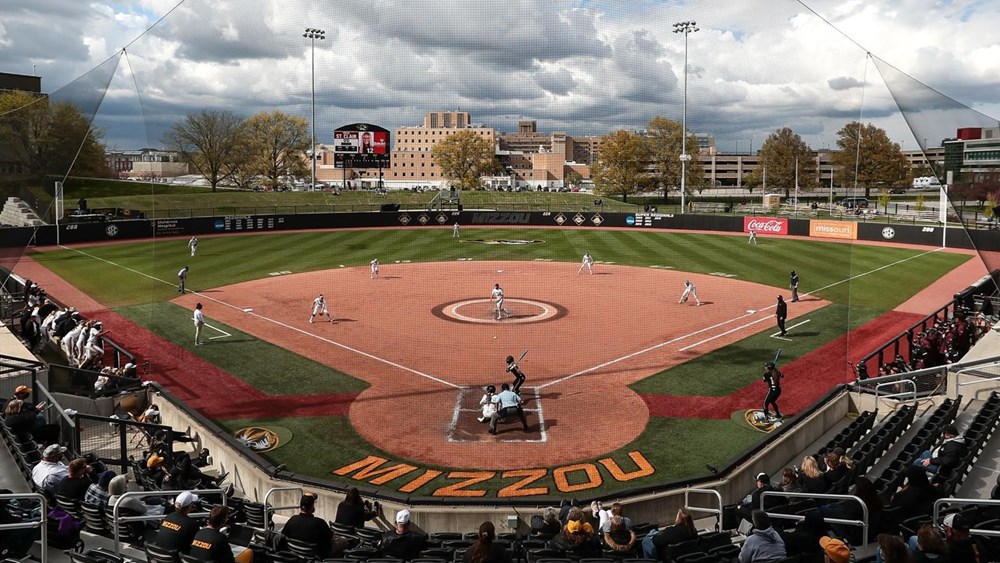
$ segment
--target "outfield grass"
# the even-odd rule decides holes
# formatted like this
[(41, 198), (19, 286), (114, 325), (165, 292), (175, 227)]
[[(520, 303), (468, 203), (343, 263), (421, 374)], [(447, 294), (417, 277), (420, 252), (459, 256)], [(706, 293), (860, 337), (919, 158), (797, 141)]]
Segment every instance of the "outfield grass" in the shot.
[[(176, 297), (176, 271), (185, 264), (192, 266), (188, 285), (198, 291), (264, 277), (275, 271), (304, 272), (346, 266), (365, 267), (374, 255), (382, 261), (384, 273), (391, 271), (394, 261), (513, 260), (547, 259), (577, 263), (584, 252), (592, 252), (596, 259), (634, 266), (668, 266), (680, 271), (721, 274), (781, 288), (787, 287), (789, 270), (796, 269), (802, 279), (801, 290), (834, 302), (828, 307), (809, 314), (807, 330), (784, 346), (784, 362), (794, 359), (895, 307), (967, 259), (970, 255), (792, 239), (762, 238), (758, 246), (748, 246), (742, 236), (621, 230), (609, 231), (570, 229), (464, 229), (461, 242), (451, 238), (450, 228), (361, 230), (209, 237), (202, 239), (197, 258), (190, 258), (185, 238), (46, 251), (35, 258), (99, 301), (259, 389), (274, 395), (297, 393), (304, 389), (319, 393), (358, 392), (365, 383), (258, 340), (231, 327), (218, 325), (234, 335), (232, 345), (192, 347), (189, 311), (165, 302)], [(644, 432), (632, 443), (612, 454), (622, 458), (629, 450), (641, 451), (657, 469), (657, 475), (626, 483), (629, 487), (704, 473), (704, 464), (721, 465), (763, 438), (760, 433), (729, 420), (652, 418)], [(286, 463), (291, 472), (331, 479), (330, 470), (381, 452), (360, 438), (344, 417), (219, 421), (234, 430), (253, 424), (278, 424), (293, 431), (294, 440), (268, 455), (274, 463)], [(748, 369), (746, 359), (774, 345), (765, 331), (632, 385), (638, 393), (725, 396), (759, 378), (758, 362)], [(536, 239), (544, 243), (514, 246), (470, 242), (505, 238)], [(434, 480), (416, 493), (426, 495), (449, 481)], [(509, 482), (498, 477), (484, 484), (494, 493)], [(609, 492), (620, 486), (606, 480), (594, 493)], [(272, 376), (278, 364), (293, 378)], [(551, 474), (534, 486), (553, 486)], [(668, 295), (680, 294), (679, 288), (663, 288)], [(393, 463), (408, 461), (381, 454)], [(724, 300), (726, 296), (704, 296), (707, 300)], [(622, 304), (630, 302), (627, 290), (622, 295)]]

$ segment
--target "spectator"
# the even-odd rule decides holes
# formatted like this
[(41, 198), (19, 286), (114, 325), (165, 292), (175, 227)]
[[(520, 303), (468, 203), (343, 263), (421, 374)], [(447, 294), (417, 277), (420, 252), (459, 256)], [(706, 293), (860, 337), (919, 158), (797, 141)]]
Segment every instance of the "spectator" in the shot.
[[(827, 490), (833, 492), (838, 484), (839, 486), (850, 472), (850, 467), (844, 463), (842, 457), (832, 451), (825, 454), (824, 459), (827, 468), (824, 474), (827, 484)], [(847, 484), (843, 483), (842, 491), (847, 488)]]
[(781, 537), (772, 527), (767, 513), (762, 510), (754, 510), (752, 514), (753, 530), (744, 542), (739, 554), (739, 563), (762, 563), (783, 559), (786, 555), (785, 545)]
[(572, 507), (567, 516), (567, 522), (562, 531), (549, 542), (552, 548), (562, 550), (571, 558), (599, 557), (601, 550), (601, 546), (592, 525), (585, 521), (585, 515), (579, 507)]
[(948, 561), (947, 550), (943, 536), (939, 533), (935, 527), (929, 524), (923, 524), (915, 535), (910, 538), (908, 545), (911, 551), (911, 559), (912, 563), (943, 563)]
[(314, 516), (317, 497), (314, 493), (304, 493), (300, 499), (299, 514), (292, 516), (281, 530), (286, 537), (296, 540), (315, 544), (317, 548), (317, 553), (321, 558), (336, 557), (348, 547), (347, 541), (341, 538), (335, 538), (332, 530), (326, 521)]
[(904, 515), (908, 518), (915, 515), (930, 514), (935, 500), (940, 497), (939, 492), (929, 483), (926, 473), (923, 468), (916, 466), (910, 466), (906, 468), (907, 475), (905, 483), (901, 490), (894, 495), (889, 505), (896, 513)]
[(185, 490), (175, 497), (174, 506), (175, 510), (162, 520), (154, 542), (160, 547), (169, 550), (178, 550), (183, 553), (188, 553), (194, 538), (200, 527), (197, 521), (189, 516), (199, 500), (198, 496)]
[(643, 558), (651, 559), (659, 559), (659, 553), (667, 546), (697, 537), (697, 532), (691, 514), (683, 507), (678, 509), (673, 525), (656, 530), (647, 535), (642, 541)]
[[(592, 505), (592, 513), (599, 518), (599, 529), (602, 534), (607, 533), (610, 529), (611, 519), (615, 516), (622, 516), (627, 530), (632, 530), (632, 521), (623, 515), (623, 507), (619, 502), (613, 503), (610, 510), (603, 510), (599, 502), (595, 501)], [(596, 504), (597, 510), (594, 510)]]
[(802, 488), (798, 481), (798, 475), (794, 468), (784, 468), (782, 474), (781, 491), (791, 493), (798, 493), (802, 491)]
[(944, 536), (948, 551), (950, 563), (978, 563), (985, 560), (983, 547), (978, 541), (971, 538), (968, 523), (965, 517), (960, 514), (948, 514), (943, 521)]
[(57, 444), (52, 444), (43, 451), (42, 459), (32, 470), (32, 481), (38, 489), (50, 494), (54, 494), (56, 488), (61, 481), (68, 476), (68, 467), (60, 461), (67, 449)]
[[(749, 523), (752, 517), (752, 512), (761, 506), (761, 495), (765, 492), (775, 490), (768, 475), (762, 472), (756, 476), (755, 489), (745, 497), (739, 506), (735, 510), (736, 515), (741, 519)], [(774, 501), (768, 501), (772, 504), (764, 508), (769, 508), (774, 505)], [(738, 523), (731, 526), (727, 526), (727, 529), (735, 527)], [(776, 502), (780, 502), (779, 498)]]
[(828, 484), (823, 472), (820, 471), (817, 461), (813, 456), (808, 455), (803, 458), (800, 472), (799, 473), (799, 480), (803, 493), (818, 494), (822, 494), (828, 492)]
[(851, 549), (841, 540), (825, 536), (819, 540), (819, 544), (822, 550), (824, 557), (823, 561), (827, 563), (850, 563), (852, 559)]
[(216, 563), (251, 563), (253, 559), (253, 552), (248, 549), (242, 552), (239, 557), (234, 557), (232, 549), (226, 536), (221, 531), (227, 522), (228, 510), (222, 506), (215, 506), (211, 511), (206, 528), (197, 531), (190, 546), (189, 554), (192, 558), (203, 561), (210, 561)]
[(925, 451), (914, 461), (914, 465), (922, 466), (929, 474), (945, 473), (960, 464), (968, 450), (963, 437), (959, 435), (954, 425), (948, 425), (943, 432), (943, 441), (938, 447), (931, 451)]
[(822, 514), (816, 510), (811, 510), (805, 514), (804, 518), (791, 533), (781, 534), (785, 544), (786, 551), (788, 556), (799, 556), (800, 563), (823, 563), (823, 557), (824, 551), (822, 545), (823, 538), (829, 535), (829, 529)]
[(61, 480), (55, 489), (55, 495), (73, 499), (77, 501), (82, 501), (88, 488), (93, 482), (89, 474), (90, 468), (84, 458), (77, 458), (70, 462), (67, 469), (68, 473), (67, 477)]
[(495, 527), (492, 522), (486, 521), (481, 524), (479, 528), (476, 541), (465, 553), (463, 557), (463, 563), (511, 563), (511, 554), (501, 545), (494, 544), (495, 535), (496, 537)]
[[(6, 549), (6, 560), (20, 559), (26, 556), (36, 540), (40, 539), (40, 528), (28, 528), (24, 529), (12, 529), (6, 530), (0, 529), (0, 546)], [(22, 516), (11, 513), (8, 507), (9, 499), (0, 500), (0, 525), (21, 523), (25, 520)], [(0, 494), (12, 494), (10, 489), (0, 489)]]
[(375, 518), (380, 510), (380, 506), (377, 502), (373, 505), (367, 501), (363, 501), (357, 488), (352, 486), (348, 491), (344, 499), (338, 506), (334, 523), (350, 526), (357, 528), (364, 527), (366, 522)]
[(98, 478), (96, 483), (90, 485), (85, 494), (84, 498), (84, 502), (99, 507), (102, 511), (106, 508), (108, 501), (110, 495), (108, 491), (108, 487), (110, 482), (116, 475), (113, 470), (108, 470), (99, 474)]
[(606, 545), (616, 552), (623, 553), (633, 552), (636, 544), (636, 532), (627, 525), (624, 516), (616, 515), (611, 517), (608, 530), (603, 536)]
[(3, 423), (20, 441), (25, 441), (31, 438), (36, 416), (34, 409), (27, 408), (25, 402), (18, 399), (11, 399), (6, 405), (4, 409), (4, 418)]
[[(547, 540), (552, 538), (561, 531), (562, 525), (558, 518), (558, 509), (550, 506), (543, 510), (543, 515), (539, 518), (537, 515), (532, 518), (533, 528), (531, 534), (532, 538)], [(535, 519), (538, 519), (537, 524)]]
[(895, 535), (887, 534), (880, 534), (876, 537), (878, 542), (876, 562), (881, 563), (909, 563), (910, 559), (910, 555), (909, 551), (901, 538)]
[(136, 516), (159, 515), (163, 515), (163, 506), (157, 505), (148, 505), (138, 498), (134, 497), (128, 497), (124, 499), (119, 498), (128, 492), (128, 477), (125, 475), (118, 475), (111, 479), (108, 485), (108, 489), (109, 497), (107, 503), (107, 507), (109, 511), (113, 510), (117, 503), (119, 510), (119, 515), (126, 514)]
[(384, 532), (381, 543), (382, 551), (385, 556), (394, 557), (408, 561), (418, 557), (421, 551), (428, 547), (427, 535), (410, 530), (410, 512), (404, 509), (396, 513), (395, 520), (396, 525), (395, 529)]
[[(869, 526), (869, 540), (883, 529), (883, 504), (871, 480), (864, 476), (856, 478), (848, 493), (861, 498), (867, 510)], [(859, 504), (851, 499), (823, 505), (819, 508), (825, 517), (841, 519), (858, 520), (862, 519), (864, 512)], [(861, 528), (856, 526), (834, 525), (834, 529), (841, 537), (846, 538), (852, 545), (861, 545)]]

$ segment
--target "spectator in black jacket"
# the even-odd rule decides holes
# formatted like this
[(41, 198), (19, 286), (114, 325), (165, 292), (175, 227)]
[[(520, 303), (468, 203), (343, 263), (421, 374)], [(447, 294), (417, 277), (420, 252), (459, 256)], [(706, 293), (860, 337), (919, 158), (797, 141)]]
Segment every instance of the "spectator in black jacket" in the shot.
[[(768, 475), (762, 472), (756, 476), (755, 489), (743, 499), (740, 505), (736, 507), (736, 514), (739, 518), (751, 522), (752, 512), (760, 508), (760, 499), (762, 494), (767, 491), (775, 491)], [(776, 502), (781, 502), (781, 500), (776, 498), (771, 500), (765, 509), (773, 507)]]
[(944, 534), (949, 556), (949, 563), (979, 563), (986, 560), (983, 545), (970, 537), (968, 521), (960, 514), (948, 514), (943, 521)]
[(363, 501), (357, 488), (352, 486), (348, 491), (344, 499), (338, 506), (335, 518), (335, 523), (357, 528), (364, 527), (366, 522), (375, 518), (380, 510), (380, 506), (377, 502), (373, 505), (367, 501)]
[(644, 537), (641, 543), (644, 559), (658, 559), (662, 549), (669, 545), (679, 543), (697, 537), (697, 532), (691, 514), (683, 507), (678, 509), (673, 525), (664, 527), (651, 532)]
[(197, 521), (189, 516), (199, 500), (198, 496), (185, 490), (175, 497), (174, 505), (175, 511), (165, 517), (161, 523), (154, 542), (157, 546), (169, 550), (178, 550), (183, 553), (188, 553), (192, 542), (200, 527)]
[(830, 489), (826, 478), (820, 469), (816, 460), (813, 456), (808, 455), (803, 458), (801, 468), (799, 474), (799, 479), (803, 493), (821, 494), (825, 493)]
[(933, 474), (940, 472), (947, 472), (958, 465), (966, 455), (968, 449), (963, 437), (959, 435), (954, 425), (948, 425), (943, 432), (943, 441), (935, 450), (922, 452), (919, 458), (913, 464), (924, 468), (926, 472)]
[(198, 531), (192, 542), (189, 555), (195, 559), (217, 563), (248, 563), (253, 560), (252, 553), (249, 549), (241, 553), (239, 557), (235, 557), (226, 535), (221, 532), (227, 522), (228, 510), (222, 506), (215, 506), (212, 510), (208, 519), (208, 526)]
[(907, 477), (904, 485), (892, 498), (889, 507), (907, 518), (914, 516), (931, 513), (934, 501), (940, 497), (940, 492), (931, 485), (923, 468), (916, 466), (909, 466), (907, 470)]
[(90, 468), (87, 464), (85, 458), (76, 458), (68, 464), (68, 475), (56, 485), (55, 494), (62, 497), (73, 499), (77, 501), (82, 501), (88, 488), (93, 482), (90, 475)]
[(784, 539), (787, 555), (792, 556), (798, 555), (800, 563), (824, 563), (823, 550), (819, 542), (825, 536), (829, 535), (829, 529), (822, 514), (815, 509), (806, 513), (804, 518), (791, 533), (780, 533)]
[(321, 558), (336, 557), (347, 548), (348, 542), (341, 538), (335, 538), (332, 530), (326, 521), (314, 516), (315, 509), (316, 495), (312, 493), (304, 493), (300, 500), (300, 513), (290, 518), (281, 531), (286, 537), (300, 541), (312, 543), (317, 545), (317, 552)]
[(566, 552), (567, 556), (575, 559), (582, 558), (599, 557), (601, 553), (601, 545), (592, 525), (586, 521), (582, 510), (578, 507), (572, 507), (567, 515), (568, 520), (561, 533), (550, 541), (550, 547)]
[(410, 512), (404, 509), (397, 512), (395, 518), (396, 528), (384, 533), (381, 542), (381, 548), (384, 555), (388, 557), (393, 557), (407, 561), (419, 557), (420, 553), (428, 547), (428, 540), (426, 535), (410, 529)]
[(531, 536), (538, 539), (547, 540), (552, 538), (562, 530), (562, 524), (557, 516), (559, 512), (557, 508), (551, 506), (544, 509), (541, 517), (533, 516), (532, 521), (533, 526)]
[(463, 563), (511, 563), (512, 558), (510, 552), (501, 545), (494, 544), (494, 540), (496, 535), (494, 523), (487, 521), (481, 524), (479, 528), (476, 541), (465, 553), (463, 557)]

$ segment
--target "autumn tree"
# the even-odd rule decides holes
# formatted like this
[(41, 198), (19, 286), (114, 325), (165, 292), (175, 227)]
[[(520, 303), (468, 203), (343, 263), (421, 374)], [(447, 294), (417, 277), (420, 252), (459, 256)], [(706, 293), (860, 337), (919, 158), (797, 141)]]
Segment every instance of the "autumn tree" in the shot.
[(607, 136), (602, 144), (592, 172), (596, 194), (606, 196), (621, 196), (625, 202), (629, 194), (635, 193), (648, 179), (646, 168), (650, 158), (650, 150), (647, 142), (639, 134), (619, 129)]
[[(682, 122), (657, 116), (647, 124), (645, 138), (648, 147), (655, 173), (655, 181), (668, 188), (675, 187), (679, 190), (681, 185), (682, 165), (680, 159), (682, 144)], [(697, 137), (688, 131), (687, 152), (692, 158), (688, 163), (685, 184), (687, 193), (702, 189), (705, 182), (703, 166), (698, 154)]]
[(25, 92), (11, 91), (0, 93), (0, 152), (5, 153), (5, 158), (16, 163), (21, 172), (36, 175), (66, 175), (93, 176), (106, 175), (107, 170), (104, 147), (100, 140), (103, 132), (93, 127), (91, 122), (72, 104), (53, 102), (45, 97), (36, 96)]
[(746, 176), (745, 182), (751, 187), (766, 185), (770, 189), (776, 187), (783, 190), (786, 198), (797, 187), (804, 191), (810, 191), (817, 186), (815, 170), (815, 155), (799, 135), (789, 128), (782, 128), (769, 136), (763, 143), (758, 154), (758, 166)]
[(203, 110), (202, 112), (189, 114), (164, 133), (163, 141), (167, 148), (179, 152), (192, 167), (208, 181), (214, 192), (220, 182), (232, 176), (234, 170), (239, 169), (233, 163), (244, 157), (246, 119), (228, 110)]
[(481, 186), (481, 177), (501, 172), (502, 168), (496, 158), (494, 145), (489, 139), (473, 130), (463, 130), (450, 135), (435, 144), (432, 150), (432, 156), (442, 171), (442, 176), (448, 179), (453, 187), (460, 189), (475, 189)]
[(865, 188), (865, 196), (870, 197), (872, 188), (879, 189), (905, 183), (908, 172), (908, 163), (899, 144), (892, 141), (884, 130), (871, 124), (862, 127), (860, 122), (852, 121), (839, 130), (837, 144), (839, 150), (833, 153), (832, 158), (835, 168), (835, 178), (838, 184), (847, 187), (859, 186)]
[(578, 186), (582, 183), (583, 179), (581, 174), (575, 170), (571, 170), (564, 176), (564, 185), (568, 187), (571, 186)]
[(277, 187), (280, 183), (279, 177), (291, 175), (295, 176), (304, 174), (306, 169), (303, 155), (309, 148), (311, 140), (307, 120), (302, 117), (288, 115), (280, 111), (258, 113), (247, 120), (245, 131), (246, 143), (250, 161), (244, 164), (265, 179), (268, 186)]

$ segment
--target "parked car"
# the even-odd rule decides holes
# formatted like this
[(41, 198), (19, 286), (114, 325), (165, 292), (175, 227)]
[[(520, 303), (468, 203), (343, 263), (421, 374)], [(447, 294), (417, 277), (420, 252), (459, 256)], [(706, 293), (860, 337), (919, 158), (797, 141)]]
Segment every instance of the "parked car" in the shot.
[(864, 197), (846, 197), (838, 202), (838, 204), (848, 209), (853, 209), (857, 208), (864, 209), (869, 207), (869, 200)]
[(889, 193), (892, 194), (905, 194), (906, 192), (907, 191), (905, 187), (897, 187), (890, 189)]

